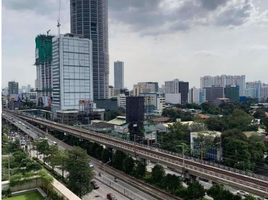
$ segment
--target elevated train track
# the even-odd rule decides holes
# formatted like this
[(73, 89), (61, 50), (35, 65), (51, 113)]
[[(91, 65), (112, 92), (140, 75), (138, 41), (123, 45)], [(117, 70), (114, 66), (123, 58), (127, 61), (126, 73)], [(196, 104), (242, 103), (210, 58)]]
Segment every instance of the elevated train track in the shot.
[(240, 170), (235, 169), (220, 165), (207, 162), (201, 162), (200, 160), (191, 158), (188, 157), (184, 158), (177, 154), (149, 146), (118, 139), (111, 137), (107, 135), (81, 129), (78, 129), (74, 127), (32, 117), (19, 113), (11, 112), (15, 115), (26, 120), (31, 121), (49, 128), (64, 132), (68, 134), (98, 143), (118, 150), (126, 152), (139, 157), (145, 159), (160, 163), (169, 167), (173, 168), (178, 171), (182, 171), (184, 175), (188, 175), (205, 178), (219, 183), (247, 191), (254, 194), (258, 195), (262, 197), (268, 197), (268, 177), (262, 176), (247, 172), (247, 173)]

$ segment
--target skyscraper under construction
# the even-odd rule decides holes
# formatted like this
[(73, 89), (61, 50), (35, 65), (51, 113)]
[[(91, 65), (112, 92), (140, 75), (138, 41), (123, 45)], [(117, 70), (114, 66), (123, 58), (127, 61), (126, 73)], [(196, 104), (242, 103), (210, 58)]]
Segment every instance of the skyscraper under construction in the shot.
[(93, 54), (92, 52), (93, 60), (93, 91), (94, 99), (99, 99), (108, 98), (109, 74), (109, 64), (108, 41), (108, 0), (70, 0), (71, 33), (83, 35), (85, 39), (88, 38), (92, 40), (93, 46)]

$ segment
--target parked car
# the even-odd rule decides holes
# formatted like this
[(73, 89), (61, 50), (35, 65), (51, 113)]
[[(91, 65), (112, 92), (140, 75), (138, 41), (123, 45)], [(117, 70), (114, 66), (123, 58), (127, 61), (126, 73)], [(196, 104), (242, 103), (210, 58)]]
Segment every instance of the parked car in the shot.
[(111, 194), (113, 193), (108, 193), (107, 195), (107, 199), (110, 200), (117, 200), (115, 196), (116, 195)]
[(94, 189), (98, 189), (99, 187), (100, 186), (96, 183), (97, 182), (93, 180), (92, 182), (91, 180), (91, 184), (92, 184)]

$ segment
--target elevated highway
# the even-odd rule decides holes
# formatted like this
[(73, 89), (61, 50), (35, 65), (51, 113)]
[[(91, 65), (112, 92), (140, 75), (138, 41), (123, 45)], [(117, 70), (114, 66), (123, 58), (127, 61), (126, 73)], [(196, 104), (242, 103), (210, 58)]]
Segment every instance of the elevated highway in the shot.
[(18, 112), (12, 112), (12, 114), (24, 119), (58, 131), (98, 143), (136, 156), (145, 159), (160, 163), (169, 167), (173, 168), (177, 171), (181, 171), (185, 176), (194, 177), (201, 177), (209, 180), (236, 188), (241, 189), (259, 196), (267, 198), (268, 196), (268, 177), (262, 176), (256, 174), (235, 169), (221, 165), (213, 163), (201, 161), (190, 157), (183, 157), (181, 155), (156, 148), (116, 138), (103, 134), (76, 128), (75, 127), (62, 124), (25, 115)]

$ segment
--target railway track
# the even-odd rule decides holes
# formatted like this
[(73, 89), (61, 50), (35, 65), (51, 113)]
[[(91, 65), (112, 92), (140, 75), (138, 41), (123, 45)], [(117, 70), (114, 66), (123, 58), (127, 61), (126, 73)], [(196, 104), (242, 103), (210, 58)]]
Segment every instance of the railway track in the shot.
[[(26, 116), (20, 114), (19, 117), (29, 120), (33, 120), (45, 126), (65, 132), (69, 134), (106, 145), (114, 148), (132, 153), (136, 153), (138, 155), (150, 157), (151, 156), (156, 159), (160, 160), (168, 165), (169, 164), (182, 166), (183, 158), (167, 153), (162, 150), (158, 149), (152, 149), (147, 146), (136, 144), (122, 140), (116, 139), (103, 134), (92, 132), (85, 130), (75, 128), (71, 126), (63, 125), (58, 123), (54, 123)], [(238, 184), (246, 185), (254, 190), (262, 191), (262, 194), (267, 195), (268, 193), (268, 179), (264, 180), (259, 179), (223, 169), (201, 163), (188, 159), (184, 159), (186, 169), (191, 170), (199, 170), (208, 175), (213, 176), (235, 182)]]

